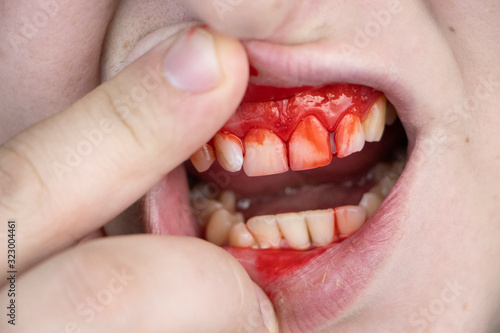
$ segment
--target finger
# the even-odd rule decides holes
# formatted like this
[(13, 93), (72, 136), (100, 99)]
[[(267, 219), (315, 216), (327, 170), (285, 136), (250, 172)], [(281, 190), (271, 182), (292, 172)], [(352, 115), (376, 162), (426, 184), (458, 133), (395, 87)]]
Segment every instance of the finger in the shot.
[(236, 108), (243, 95), (248, 77), (248, 65), (244, 51), (239, 42), (195, 28), (161, 44), (129, 66), (114, 78), (96, 89), (65, 111), (40, 123), (15, 137), (0, 148), (0, 221), (15, 218), (18, 222), (18, 247), (24, 259), (18, 268), (22, 269), (95, 230), (136, 200), (157, 182), (160, 178), (186, 159), (218, 130)]
[(223, 249), (196, 238), (172, 236), (140, 236), (136, 235), (97, 240), (71, 249), (28, 271), (17, 283), (23, 288), (17, 302), (22, 305), (22, 312), (30, 316), (20, 316), (15, 327), (24, 332), (107, 332), (183, 332), (267, 332), (264, 326), (264, 316), (273, 332), (277, 330), (272, 304), (262, 292), (256, 293), (255, 286), (239, 263)]

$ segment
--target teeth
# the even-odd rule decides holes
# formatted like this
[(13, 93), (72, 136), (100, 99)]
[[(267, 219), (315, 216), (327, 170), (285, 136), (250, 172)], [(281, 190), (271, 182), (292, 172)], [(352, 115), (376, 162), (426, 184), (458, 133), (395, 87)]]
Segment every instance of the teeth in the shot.
[(200, 223), (204, 226), (206, 226), (210, 218), (214, 212), (221, 208), (223, 208), (223, 206), (219, 201), (213, 200), (209, 200), (207, 201), (206, 202), (206, 206), (201, 210), (200, 210), (198, 215), (199, 217)]
[(226, 170), (230, 172), (235, 172), (240, 171), (243, 163), (243, 147), (240, 139), (236, 136), (232, 134), (219, 133), (214, 136), (214, 144), (216, 151), (217, 158), (221, 166)]
[(329, 244), (334, 240), (335, 232), (334, 223), (335, 225), (335, 215), (333, 209), (327, 209), (327, 210), (305, 211), (304, 214), (307, 224), (312, 242), (313, 246), (323, 246)]
[(366, 218), (370, 218), (373, 214), (380, 206), (385, 198), (380, 194), (378, 193), (366, 192), (363, 196), (358, 205), (359, 206), (365, 208), (366, 212)]
[(204, 144), (198, 151), (191, 155), (191, 162), (198, 172), (203, 172), (209, 169), (210, 167), (216, 159), (215, 153), (212, 147), (208, 144)]
[(243, 169), (248, 176), (261, 176), (282, 173), (288, 170), (287, 150), (283, 141), (276, 135), (272, 132), (266, 129), (252, 129), (247, 134), (245, 138), (245, 156), (243, 164)]
[(254, 236), (258, 244), (260, 249), (275, 248), (279, 248), (280, 246), (282, 236), (277, 226), (276, 219), (274, 215), (268, 215), (264, 216), (257, 216), (252, 218), (247, 222), (247, 226), (250, 231)]
[(397, 183), (398, 177), (395, 175), (386, 175), (380, 181), (379, 180), (377, 185), (370, 189), (370, 192), (378, 193), (384, 197), (385, 199), (395, 185), (396, 181)]
[(249, 248), (258, 248), (257, 243), (254, 237), (250, 232), (247, 227), (243, 222), (239, 222), (231, 227), (229, 234), (229, 245), (234, 247)]
[(359, 117), (355, 115), (351, 114), (346, 114), (339, 124), (336, 130), (335, 137), (337, 156), (342, 158), (347, 156), (353, 153), (361, 151), (364, 146), (365, 138), (362, 126)]
[(304, 216), (300, 213), (287, 213), (285, 214), (280, 214), (276, 215), (276, 220), (283, 236), (288, 243), (291, 248), (299, 250), (303, 250), (310, 247), (310, 243), (308, 231), (306, 223)]
[(235, 219), (231, 213), (225, 209), (222, 208), (215, 211), (210, 218), (206, 228), (206, 240), (217, 245), (221, 246), (226, 244), (228, 240), (229, 236), (229, 232), (231, 228), (235, 222)]
[(234, 213), (236, 209), (236, 197), (233, 191), (224, 191), (220, 194), (219, 198), (219, 202), (230, 212)]
[(292, 135), (289, 141), (289, 154), (290, 168), (293, 170), (304, 170), (316, 168), (330, 164), (332, 157), (329, 132), (327, 131), (315, 116), (309, 116), (302, 120), (299, 124)]
[(386, 116), (385, 123), (390, 126), (390, 125), (394, 124), (395, 120), (397, 119), (397, 115), (396, 111), (394, 107), (391, 103), (387, 103)]
[(335, 213), (337, 225), (339, 232), (339, 236), (344, 237), (350, 236), (358, 230), (364, 223), (366, 219), (366, 211), (363, 207), (355, 206), (344, 206), (335, 208)]
[(375, 142), (380, 141), (384, 132), (385, 127), (386, 113), (386, 99), (384, 95), (381, 95), (374, 104), (371, 108), (366, 118), (362, 123), (365, 139), (368, 142)]

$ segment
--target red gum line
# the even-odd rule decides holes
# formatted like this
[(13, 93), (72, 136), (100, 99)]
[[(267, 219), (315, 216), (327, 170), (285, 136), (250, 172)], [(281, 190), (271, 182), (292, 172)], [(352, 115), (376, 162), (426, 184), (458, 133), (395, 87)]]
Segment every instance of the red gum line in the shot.
[(345, 114), (350, 113), (357, 115), (360, 119), (364, 120), (370, 108), (380, 96), (381, 92), (369, 87), (350, 84), (333, 84), (320, 87), (307, 87), (285, 88), (249, 85), (243, 102), (232, 117), (222, 128), (219, 132), (226, 133), (231, 133), (243, 139), (249, 130), (255, 128), (262, 128), (270, 130), (277, 134), (286, 143), (300, 121), (308, 115), (315, 115), (329, 132), (335, 132), (338, 124)]

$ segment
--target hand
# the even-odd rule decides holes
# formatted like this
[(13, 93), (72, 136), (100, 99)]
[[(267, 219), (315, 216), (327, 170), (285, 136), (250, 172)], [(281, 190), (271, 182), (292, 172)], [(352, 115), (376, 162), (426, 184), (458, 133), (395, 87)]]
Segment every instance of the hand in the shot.
[[(157, 46), (119, 73), (116, 77), (100, 86), (66, 110), (17, 135), (0, 147), (0, 222), (5, 225), (9, 219), (16, 219), (17, 271), (22, 274), (17, 281), (19, 318), (15, 326), (25, 332), (139, 332), (215, 332), (266, 331), (264, 320), (272, 324), (274, 317), (271, 306), (265, 295), (251, 280), (236, 260), (222, 249), (195, 238), (138, 235), (123, 237), (103, 238), (74, 247), (78, 241), (99, 228), (139, 198), (163, 176), (179, 165), (216, 132), (235, 110), (244, 93), (247, 80), (248, 64), (242, 46), (236, 41), (198, 28), (171, 38)], [(5, 295), (9, 288), (4, 269), (1, 294)], [(262, 317), (260, 304), (267, 304), (268, 316)], [(3, 319), (0, 325), (2, 332), (12, 327)], [(2, 244), (7, 244), (6, 228), (2, 228)]]

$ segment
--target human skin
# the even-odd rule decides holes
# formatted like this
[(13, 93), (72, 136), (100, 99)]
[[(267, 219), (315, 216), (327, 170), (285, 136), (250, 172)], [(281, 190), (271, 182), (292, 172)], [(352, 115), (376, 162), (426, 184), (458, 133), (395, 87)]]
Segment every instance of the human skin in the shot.
[[(496, 132), (500, 124), (500, 113), (496, 112), (500, 99), (500, 2), (429, 1), (384, 2), (298, 1), (240, 1), (222, 16), (214, 8), (214, 2), (180, 1), (108, 1), (62, 2), (53, 18), (31, 38), (12, 48), (12, 33), (19, 32), (23, 17), (32, 18), (41, 8), (29, 1), (0, 2), (0, 71), (1, 75), (0, 142), (4, 142), (2, 154), (29, 152), (28, 159), (10, 159), (18, 163), (2, 167), (0, 203), (9, 209), (15, 201), (21, 206), (0, 215), (3, 221), (13, 217), (19, 220), (20, 270), (24, 272), (20, 286), (27, 309), (50, 305), (65, 318), (55, 326), (42, 318), (51, 314), (34, 311), (43, 329), (62, 330), (74, 316), (73, 309), (82, 295), (95, 294), (109, 278), (101, 269), (111, 262), (116, 270), (126, 267), (140, 280), (141, 268), (160, 278), (141, 282), (129, 289), (90, 324), (95, 333), (114, 323), (123, 309), (134, 314), (140, 328), (139, 307), (148, 308), (153, 324), (144, 331), (167, 326), (162, 311), (155, 311), (155, 292), (167, 299), (172, 290), (164, 286), (166, 278), (179, 282), (168, 267), (175, 267), (175, 256), (162, 259), (167, 248), (178, 256), (188, 253), (183, 263), (195, 268), (206, 260), (226, 262), (244, 284), (242, 297), (254, 306), (256, 295), (251, 295), (252, 283), (241, 267), (226, 253), (195, 239), (149, 238), (145, 236), (101, 240), (74, 248), (76, 242), (127, 208), (217, 131), (238, 104), (248, 80), (243, 48), (234, 40), (217, 37), (224, 66), (224, 81), (208, 96), (197, 98), (166, 86), (148, 97), (166, 104), (167, 116), (152, 107), (152, 118), (165, 122), (162, 128), (148, 118), (135, 117), (139, 134), (151, 129), (155, 135), (138, 135), (154, 148), (142, 150), (119, 135), (92, 153), (69, 182), (72, 186), (50, 185), (53, 201), (26, 190), (37, 179), (28, 160), (39, 174), (46, 175), (44, 156), (57, 158), (64, 155), (64, 142), (78, 143), (81, 138), (76, 120), (87, 121), (82, 104), (60, 113), (99, 85), (102, 78), (108, 80), (145, 50), (135, 48), (142, 37), (156, 29), (186, 22), (200, 22), (225, 34), (242, 40), (251, 63), (260, 66), (260, 76), (252, 81), (277, 86), (295, 86), (342, 82), (367, 85), (383, 91), (396, 108), (409, 140), (409, 165), (397, 189), (404, 199), (398, 202), (397, 219), (386, 213), (395, 230), (391, 245), (365, 287), (358, 292), (348, 307), (319, 324), (284, 316), (288, 304), (274, 304), (282, 332), (498, 332), (500, 296), (500, 266), (496, 261), (500, 252), (500, 219), (497, 212), (500, 159), (500, 141)], [(389, 23), (361, 45), (356, 34), (376, 19), (372, 13), (392, 9)], [(81, 276), (76, 270), (88, 271), (87, 288), (78, 289), (73, 299), (54, 291), (60, 282), (70, 289)], [(173, 42), (168, 40), (139, 60), (144, 65), (153, 63)], [(189, 105), (211, 105), (197, 114), (169, 112), (180, 105), (183, 111), (190, 110)], [(44, 297), (34, 297), (38, 281), (46, 279), (50, 287)], [(231, 310), (231, 289), (214, 286)], [(231, 317), (243, 316), (256, 309), (241, 309), (223, 319), (230, 328)], [(40, 126), (8, 141), (38, 121), (58, 114)], [(200, 276), (200, 287), (192, 294), (203, 302), (206, 288)], [(209, 253), (202, 260), (188, 251), (198, 247)], [(125, 71), (109, 82), (126, 82), (132, 71)], [(179, 159), (168, 163), (157, 156), (179, 154)], [(171, 122), (178, 123), (176, 137), (167, 134)], [(227, 102), (224, 109), (205, 101), (218, 101), (217, 97)], [(100, 261), (90, 261), (84, 253), (99, 253)], [(143, 256), (158, 258), (161, 264), (150, 265)], [(29, 138), (34, 142), (35, 154), (25, 143)], [(276, 45), (295, 45), (289, 50), (278, 49)], [(131, 89), (133, 83), (116, 85), (122, 89)], [(112, 208), (102, 202), (114, 196)], [(59, 271), (64, 273), (57, 280), (49, 276)], [(133, 179), (119, 192), (124, 179)], [(198, 126), (209, 123), (205, 131), (198, 131)], [(90, 187), (83, 181), (95, 177)], [(112, 187), (101, 184), (111, 178)], [(166, 32), (162, 39), (178, 31)], [(224, 331), (219, 325), (211, 330)], [(438, 311), (432, 306), (444, 304)]]

